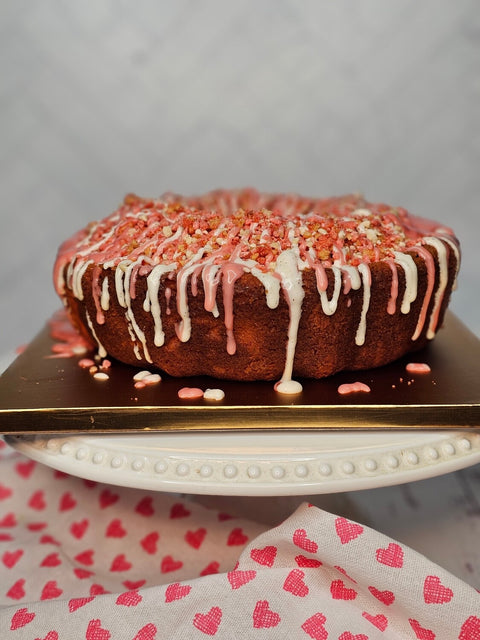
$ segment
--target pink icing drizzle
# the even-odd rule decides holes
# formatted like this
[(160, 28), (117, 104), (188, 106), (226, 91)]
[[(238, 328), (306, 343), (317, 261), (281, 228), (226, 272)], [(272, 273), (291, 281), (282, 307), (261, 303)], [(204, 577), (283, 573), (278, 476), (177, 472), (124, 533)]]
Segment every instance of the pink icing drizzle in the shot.
[(343, 384), (338, 387), (338, 393), (342, 395), (359, 392), (370, 392), (371, 390), (369, 386), (361, 382), (355, 382), (353, 383), (349, 383)]
[(412, 373), (422, 374), (431, 372), (431, 369), (429, 365), (425, 363), (412, 363), (414, 362), (406, 364), (406, 368), (407, 372)]
[(197, 399), (203, 397), (203, 391), (198, 388), (182, 387), (178, 392), (178, 397), (181, 399)]

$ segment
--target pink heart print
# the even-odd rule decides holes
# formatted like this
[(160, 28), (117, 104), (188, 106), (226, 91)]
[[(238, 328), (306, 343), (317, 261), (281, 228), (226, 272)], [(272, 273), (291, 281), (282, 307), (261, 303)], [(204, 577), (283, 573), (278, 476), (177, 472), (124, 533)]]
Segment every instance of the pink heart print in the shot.
[(8, 551), (5, 552), (2, 557), (2, 562), (6, 568), (11, 569), (15, 566), (22, 556), (23, 556), (24, 552), (21, 548), (17, 550), (12, 552)]
[(84, 536), (89, 526), (89, 519), (84, 519), (77, 522), (73, 522), (70, 527), (70, 532), (75, 538), (80, 539)]
[(453, 591), (449, 588), (443, 585), (437, 576), (427, 576), (424, 582), (424, 587), (423, 591), (425, 604), (441, 604), (448, 603), (453, 597)]
[(141, 545), (145, 551), (149, 554), (155, 554), (157, 550), (157, 544), (160, 537), (158, 532), (154, 531), (146, 535), (140, 542)]
[(295, 561), (299, 567), (304, 568), (317, 568), (322, 566), (322, 562), (315, 558), (308, 558), (302, 555), (298, 555), (295, 557)]
[(33, 509), (40, 511), (46, 509), (46, 504), (44, 492), (43, 490), (39, 490), (34, 492), (30, 498), (28, 505)]
[(76, 611), (90, 602), (94, 600), (95, 596), (91, 596), (89, 597), (85, 597), (73, 598), (69, 600), (68, 605), (69, 610), (71, 613)]
[(18, 475), (26, 479), (30, 477), (37, 463), (33, 460), (28, 460), (26, 461), (18, 462), (15, 466), (16, 471)]
[(35, 640), (57, 640), (59, 639), (58, 632), (54, 630), (51, 631), (50, 630), (44, 638), (35, 638)]
[(176, 503), (171, 507), (170, 514), (170, 518), (173, 519), (188, 517), (189, 516), (191, 512), (185, 508), (185, 506), (181, 503)]
[(231, 586), (231, 588), (235, 590), (238, 589), (252, 580), (256, 577), (256, 570), (248, 570), (244, 571), (240, 570), (234, 570), (227, 573), (227, 578)]
[(335, 527), (336, 533), (339, 538), (342, 545), (350, 542), (358, 537), (362, 534), (364, 530), (362, 526), (356, 523), (350, 521), (343, 517), (338, 517), (335, 521)]
[(318, 544), (312, 540), (309, 539), (305, 530), (303, 529), (296, 529), (293, 535), (293, 544), (307, 552), (316, 553), (318, 550)]
[(156, 640), (157, 628), (153, 623), (149, 623), (141, 628), (133, 639), (134, 640)]
[(378, 629), (383, 632), (387, 628), (388, 624), (388, 619), (382, 614), (373, 615), (365, 611), (362, 612), (362, 616)]
[(272, 567), (275, 561), (277, 553), (277, 547), (270, 545), (265, 546), (267, 547), (256, 549), (251, 549), (250, 556), (254, 561), (263, 566)]
[(339, 636), (338, 640), (369, 640), (368, 636), (364, 634), (354, 634), (349, 631), (346, 631)]
[(25, 579), (21, 578), (16, 581), (10, 588), (5, 595), (11, 599), (16, 600), (20, 600), (25, 597), (26, 594), (24, 588), (25, 583)]
[(141, 595), (136, 590), (132, 590), (119, 595), (116, 600), (116, 604), (128, 607), (133, 607), (138, 605), (143, 599)]
[(11, 488), (8, 487), (0, 483), (0, 501), (4, 500), (12, 496), (13, 492), (12, 492)]
[(195, 614), (193, 621), (193, 625), (199, 630), (208, 635), (213, 636), (216, 634), (220, 625), (222, 617), (222, 610), (218, 606), (214, 606), (206, 614), (200, 613)]
[(148, 517), (152, 516), (154, 513), (154, 509), (152, 503), (154, 499), (150, 496), (146, 496), (136, 505), (135, 511), (141, 515)]
[(75, 560), (81, 564), (86, 566), (90, 566), (94, 564), (93, 555), (94, 557), (94, 550), (92, 549), (88, 549), (82, 552), (81, 552), (74, 557)]
[(348, 588), (341, 579), (331, 581), (330, 590), (333, 599), (342, 600), (354, 600), (358, 595), (356, 589)]
[(304, 597), (309, 594), (309, 589), (304, 581), (305, 573), (299, 569), (293, 569), (287, 576), (284, 582), (283, 587), (284, 590), (289, 592), (296, 596), (300, 597)]
[(183, 567), (183, 562), (179, 560), (175, 560), (171, 555), (166, 555), (163, 559), (161, 563), (161, 572), (166, 573), (175, 571)]
[(215, 574), (219, 572), (220, 564), (216, 561), (211, 561), (205, 568), (200, 571), (199, 576), (203, 576)]
[(238, 546), (246, 544), (248, 541), (248, 536), (246, 536), (241, 528), (234, 528), (230, 533), (227, 540), (227, 546)]
[(94, 619), (89, 622), (86, 632), (86, 640), (109, 640), (111, 637), (111, 633), (106, 628), (102, 628), (100, 619)]
[(395, 601), (395, 597), (394, 593), (388, 590), (381, 591), (372, 586), (369, 586), (368, 589), (372, 595), (385, 605), (389, 606)]
[(417, 640), (435, 640), (436, 635), (432, 631), (421, 626), (417, 620), (413, 619), (409, 619), (409, 622), (416, 636)]
[(378, 562), (387, 566), (394, 568), (401, 568), (403, 565), (404, 557), (404, 553), (402, 548), (396, 543), (391, 542), (386, 549), (380, 548), (376, 550), (376, 558)]
[(195, 549), (199, 549), (203, 542), (205, 538), (207, 532), (205, 528), (200, 528), (194, 531), (188, 530), (184, 537), (188, 545)]
[(34, 619), (36, 614), (32, 612), (29, 612), (27, 608), (23, 608), (16, 611), (13, 616), (11, 620), (11, 624), (10, 629), (15, 630), (23, 627), (30, 623)]
[(480, 618), (476, 616), (470, 616), (464, 623), (461, 628), (461, 631), (458, 640), (480, 640)]
[(254, 628), (269, 628), (276, 627), (280, 623), (281, 619), (279, 614), (271, 610), (268, 600), (261, 600), (256, 603), (253, 613), (253, 624)]
[(62, 564), (62, 561), (59, 556), (58, 552), (53, 552), (55, 553), (48, 554), (42, 561), (40, 565), (42, 567), (54, 567), (58, 566)]
[(177, 582), (178, 583), (173, 583), (168, 586), (165, 593), (165, 602), (168, 603), (181, 599), (187, 596), (190, 592), (192, 587), (189, 585), (183, 585)]
[(63, 592), (63, 590), (59, 588), (56, 581), (52, 580), (53, 581), (48, 581), (44, 586), (40, 598), (42, 600), (54, 599), (61, 596)]
[(119, 499), (119, 495), (112, 492), (108, 489), (104, 489), (100, 494), (99, 499), (100, 509), (104, 509), (116, 503)]
[(120, 572), (127, 571), (132, 568), (132, 563), (127, 560), (124, 554), (118, 554), (113, 560), (110, 567), (110, 572)]
[(107, 527), (105, 534), (106, 537), (117, 538), (121, 538), (127, 535), (127, 532), (123, 526), (121, 519), (113, 519)]
[(61, 512), (73, 509), (76, 505), (77, 503), (75, 499), (73, 497), (70, 492), (66, 492), (61, 496), (59, 506), (59, 511)]
[(324, 625), (326, 621), (326, 617), (322, 613), (318, 612), (312, 616), (305, 621), (301, 626), (302, 630), (309, 635), (312, 640), (326, 640), (328, 637), (328, 633)]

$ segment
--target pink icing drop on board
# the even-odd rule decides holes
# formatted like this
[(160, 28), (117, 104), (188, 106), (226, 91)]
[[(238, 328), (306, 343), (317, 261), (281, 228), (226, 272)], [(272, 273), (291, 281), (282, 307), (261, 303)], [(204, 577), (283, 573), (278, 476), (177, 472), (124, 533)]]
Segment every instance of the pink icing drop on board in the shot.
[(203, 392), (200, 388), (195, 388), (183, 387), (178, 392), (178, 397), (181, 399), (197, 399), (203, 397)]
[(371, 390), (369, 386), (361, 382), (354, 382), (356, 383), (343, 384), (338, 387), (338, 393), (343, 395), (352, 393), (361, 392), (370, 392)]
[(414, 362), (407, 364), (406, 367), (407, 372), (412, 373), (422, 374), (431, 372), (431, 369), (429, 365), (425, 363), (412, 363)]

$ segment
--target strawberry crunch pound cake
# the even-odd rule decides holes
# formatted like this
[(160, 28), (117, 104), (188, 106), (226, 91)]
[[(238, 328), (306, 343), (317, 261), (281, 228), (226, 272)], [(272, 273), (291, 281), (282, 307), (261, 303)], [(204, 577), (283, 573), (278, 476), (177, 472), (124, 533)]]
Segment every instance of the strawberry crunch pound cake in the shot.
[(157, 200), (128, 195), (118, 210), (101, 221), (90, 224), (60, 247), (54, 270), (55, 286), (77, 328), (97, 346), (101, 357), (108, 355), (131, 365), (156, 367), (173, 376), (209, 375), (217, 378), (246, 381), (275, 380), (278, 392), (295, 393), (302, 389), (295, 377), (321, 378), (342, 371), (379, 367), (425, 345), (435, 335), (442, 321), (457, 276), (460, 260), (459, 246), (452, 230), (434, 222), (413, 216), (401, 208), (369, 203), (359, 196), (317, 199), (294, 196), (264, 194), (248, 189), (237, 191), (215, 191), (199, 197), (188, 198), (167, 194)]

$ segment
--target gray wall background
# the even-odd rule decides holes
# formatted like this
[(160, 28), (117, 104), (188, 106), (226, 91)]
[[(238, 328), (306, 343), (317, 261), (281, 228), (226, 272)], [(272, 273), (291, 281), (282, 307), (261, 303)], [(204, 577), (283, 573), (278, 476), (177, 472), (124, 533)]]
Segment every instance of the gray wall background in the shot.
[(167, 190), (194, 193), (218, 187), (255, 186), (263, 190), (296, 191), (311, 195), (331, 195), (361, 190), (372, 200), (383, 200), (453, 226), (463, 245), (463, 269), (451, 308), (480, 336), (479, 272), (480, 202), (480, 8), (478, 0), (265, 0), (230, 2), (215, 0), (91, 0), (0, 0), (0, 183), (1, 187), (0, 264), (0, 354), (30, 339), (59, 304), (50, 281), (57, 246), (75, 230), (113, 210), (127, 191), (156, 196)]

